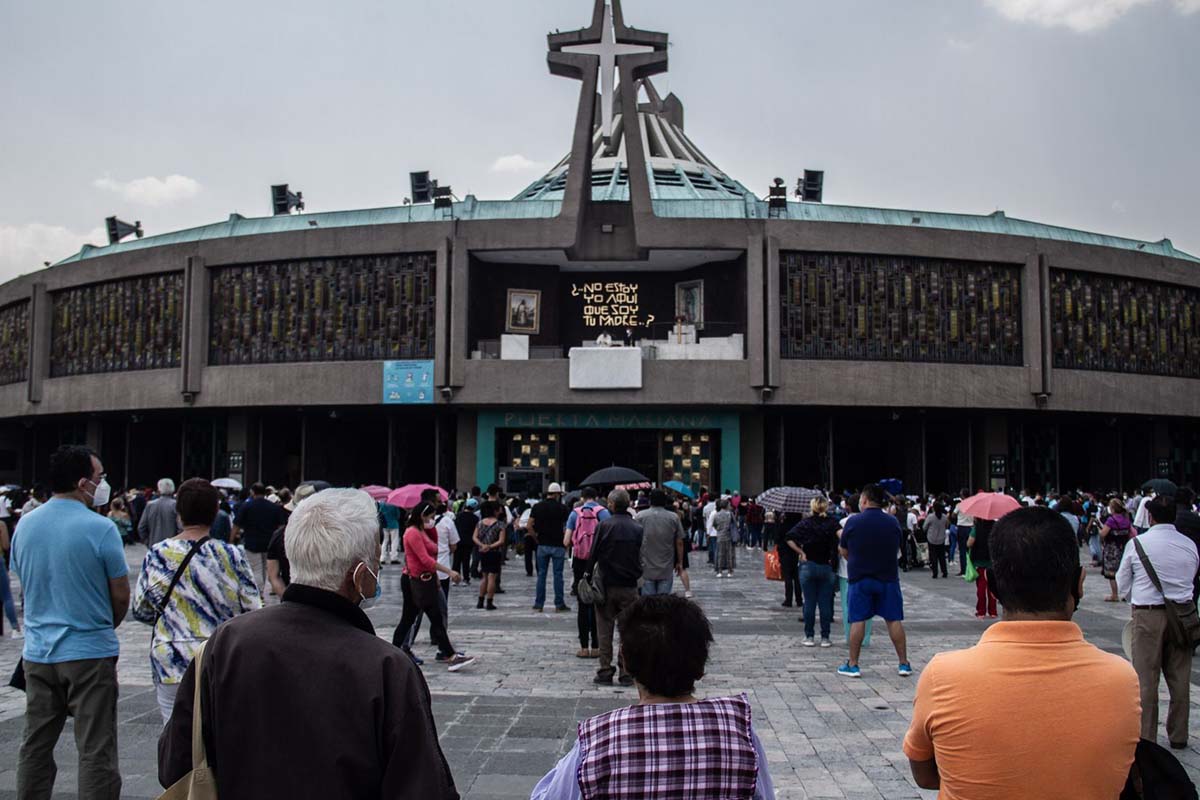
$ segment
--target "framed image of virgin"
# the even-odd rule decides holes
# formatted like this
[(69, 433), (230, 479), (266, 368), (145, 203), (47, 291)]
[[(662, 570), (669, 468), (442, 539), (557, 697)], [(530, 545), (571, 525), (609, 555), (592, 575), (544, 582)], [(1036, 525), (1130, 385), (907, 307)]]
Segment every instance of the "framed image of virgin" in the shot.
[(685, 281), (675, 284), (675, 319), (685, 325), (694, 325), (697, 330), (702, 330), (704, 326), (704, 280)]
[(530, 334), (535, 335), (540, 332), (540, 306), (541, 290), (509, 289), (507, 293), (507, 306), (505, 332), (512, 334)]

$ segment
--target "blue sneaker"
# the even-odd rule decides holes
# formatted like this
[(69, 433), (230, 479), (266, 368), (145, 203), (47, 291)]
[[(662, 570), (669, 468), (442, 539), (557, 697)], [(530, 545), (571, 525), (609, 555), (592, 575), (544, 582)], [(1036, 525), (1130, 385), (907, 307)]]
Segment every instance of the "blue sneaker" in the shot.
[(852, 666), (847, 662), (838, 668), (837, 673), (842, 676), (854, 678), (861, 678), (861, 669), (857, 666)]
[(904, 662), (899, 664), (898, 669), (898, 675), (903, 677), (907, 677), (913, 675), (913, 671), (910, 664), (908, 662)]

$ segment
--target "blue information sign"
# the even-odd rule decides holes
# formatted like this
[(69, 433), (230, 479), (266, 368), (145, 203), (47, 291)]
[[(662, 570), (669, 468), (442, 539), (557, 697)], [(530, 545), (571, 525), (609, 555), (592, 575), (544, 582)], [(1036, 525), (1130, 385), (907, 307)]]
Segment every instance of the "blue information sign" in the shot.
[(383, 366), (383, 404), (432, 404), (434, 400), (433, 378), (434, 360), (419, 360), (417, 361), (384, 361)]

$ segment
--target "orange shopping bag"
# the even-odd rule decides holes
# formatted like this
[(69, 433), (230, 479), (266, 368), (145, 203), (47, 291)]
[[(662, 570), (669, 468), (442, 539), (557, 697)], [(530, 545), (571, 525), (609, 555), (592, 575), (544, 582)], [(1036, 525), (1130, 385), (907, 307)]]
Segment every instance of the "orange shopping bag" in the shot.
[(774, 549), (767, 551), (764, 558), (764, 570), (765, 576), (768, 580), (779, 581), (783, 580), (781, 567), (778, 554)]

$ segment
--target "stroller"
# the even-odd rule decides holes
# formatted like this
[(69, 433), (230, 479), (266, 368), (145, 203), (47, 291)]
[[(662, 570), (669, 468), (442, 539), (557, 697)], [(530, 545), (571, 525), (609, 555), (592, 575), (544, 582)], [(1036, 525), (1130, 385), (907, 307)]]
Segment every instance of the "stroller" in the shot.
[(900, 563), (904, 570), (923, 568), (928, 562), (928, 546), (924, 532), (921, 528), (915, 531), (905, 528), (902, 533)]

